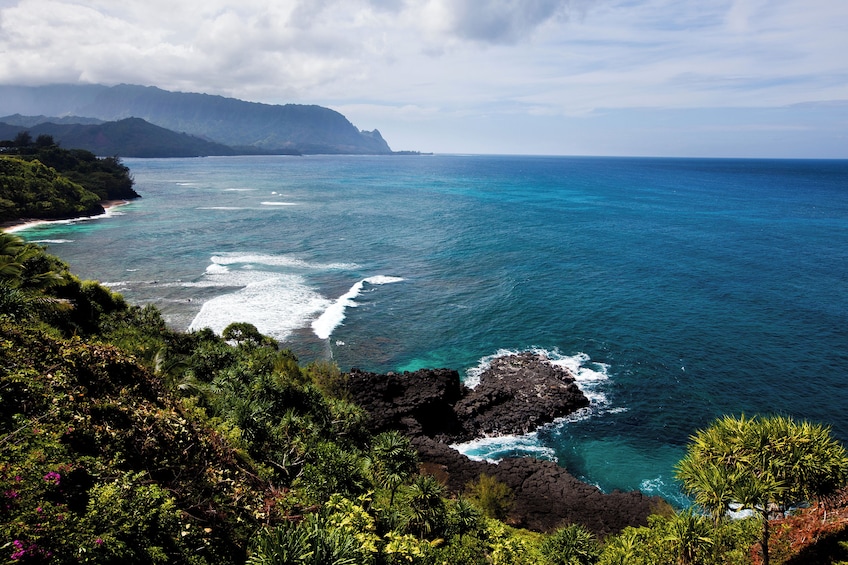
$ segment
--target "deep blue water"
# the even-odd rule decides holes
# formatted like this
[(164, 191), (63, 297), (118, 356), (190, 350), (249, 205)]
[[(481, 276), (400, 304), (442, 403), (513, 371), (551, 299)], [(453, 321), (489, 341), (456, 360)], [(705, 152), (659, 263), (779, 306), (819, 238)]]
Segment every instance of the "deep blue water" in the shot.
[(831, 424), (837, 438), (848, 438), (848, 161), (722, 160), (471, 156), (335, 157), (330, 156), (128, 160), (142, 197), (105, 219), (40, 227), (22, 232), (29, 239), (45, 242), (81, 276), (106, 281), (132, 301), (159, 305), (171, 324), (182, 329), (207, 325), (219, 330), (233, 320), (249, 321), (283, 341), (304, 360), (332, 356), (344, 370), (353, 366), (378, 371), (444, 366), (473, 373), (488, 356), (536, 347), (576, 371), (594, 406), (591, 410), (531, 436), (464, 447), (482, 457), (524, 452), (550, 457), (602, 488), (639, 488), (677, 500), (672, 467), (683, 454), (688, 436), (722, 413), (781, 413)]

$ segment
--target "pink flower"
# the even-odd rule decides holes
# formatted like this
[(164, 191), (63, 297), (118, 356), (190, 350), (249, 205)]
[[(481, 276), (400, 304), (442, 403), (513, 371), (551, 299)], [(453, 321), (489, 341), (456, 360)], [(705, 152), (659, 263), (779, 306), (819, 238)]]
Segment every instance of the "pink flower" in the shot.
[(58, 485), (61, 479), (61, 475), (54, 471), (52, 471), (44, 475), (43, 479), (48, 482), (53, 482), (53, 484)]
[(104, 542), (102, 539), (98, 537), (94, 542), (96, 545), (101, 546)]
[(19, 540), (15, 540), (12, 542), (16, 550), (10, 557), (13, 560), (17, 560), (25, 556), (27, 552), (23, 545), (23, 543)]

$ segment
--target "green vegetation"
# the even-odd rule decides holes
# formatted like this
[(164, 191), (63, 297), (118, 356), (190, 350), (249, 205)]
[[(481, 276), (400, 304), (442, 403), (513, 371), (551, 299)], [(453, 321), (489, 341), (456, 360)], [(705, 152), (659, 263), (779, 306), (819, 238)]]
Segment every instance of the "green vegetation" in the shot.
[(848, 456), (843, 446), (831, 437), (829, 428), (780, 416), (748, 418), (725, 416), (706, 429), (694, 435), (687, 456), (678, 466), (678, 474), (688, 492), (694, 496), (696, 502), (710, 512), (715, 522), (719, 523), (732, 503), (759, 513), (762, 524), (761, 546), (764, 565), (769, 564), (770, 519), (776, 515), (782, 517), (788, 508), (799, 503), (817, 500), (833, 492), (848, 479)]
[(97, 155), (121, 155), (127, 157), (156, 158), (181, 157), (193, 157), (215, 155), (232, 155), (236, 153), (232, 148), (183, 133), (179, 133), (157, 126), (139, 118), (128, 118), (112, 121), (93, 123), (74, 123), (74, 119), (84, 122), (92, 120), (83, 118), (42, 118), (17, 116), (16, 125), (6, 122), (6, 118), (0, 118), (0, 136), (13, 137), (26, 128), (36, 137), (46, 136), (60, 140), (62, 145), (92, 152)]
[(34, 142), (27, 132), (22, 132), (12, 141), (0, 142), (0, 222), (25, 218), (55, 219), (97, 214), (103, 211), (99, 201), (135, 198), (139, 196), (132, 188), (133, 182), (128, 169), (115, 157), (100, 159), (90, 152), (78, 149), (68, 150), (58, 147), (50, 136), (40, 135)]
[(476, 482), (469, 483), (466, 487), (466, 496), (478, 506), (487, 517), (502, 520), (506, 518), (512, 506), (514, 496), (512, 491), (507, 485), (488, 475), (482, 474)]
[[(302, 368), (295, 357), (248, 324), (232, 324), (220, 338), (208, 330), (190, 333), (172, 332), (154, 307), (135, 307), (95, 282), (78, 280), (61, 261), (10, 234), (0, 234), (0, 558), (9, 563), (372, 564), (743, 564), (760, 563), (756, 548), (765, 524), (791, 502), (815, 501), (845, 484), (845, 453), (824, 428), (783, 418), (723, 419), (695, 436), (680, 471), (684, 484), (708, 515), (695, 510), (651, 517), (647, 525), (601, 539), (572, 523), (546, 535), (513, 528), (498, 520), (513, 498), (508, 489), (485, 475), (470, 485), (466, 497), (452, 497), (433, 476), (422, 474), (409, 439), (395, 432), (371, 436), (364, 412), (347, 400), (345, 377), (330, 363), (314, 363)], [(845, 537), (844, 503), (814, 515), (816, 524), (827, 524), (834, 557)], [(757, 510), (749, 519), (729, 520), (724, 512), (733, 499)], [(783, 562), (789, 563), (802, 551), (775, 535)], [(751, 483), (772, 485), (756, 498), (742, 496)], [(795, 531), (784, 521), (779, 533)], [(765, 503), (774, 513), (759, 512)]]
[(57, 173), (54, 169), (47, 167), (37, 160), (27, 161), (18, 158), (2, 157), (0, 161), (0, 220), (9, 220), (21, 218), (61, 218), (91, 215), (102, 212), (98, 196)]

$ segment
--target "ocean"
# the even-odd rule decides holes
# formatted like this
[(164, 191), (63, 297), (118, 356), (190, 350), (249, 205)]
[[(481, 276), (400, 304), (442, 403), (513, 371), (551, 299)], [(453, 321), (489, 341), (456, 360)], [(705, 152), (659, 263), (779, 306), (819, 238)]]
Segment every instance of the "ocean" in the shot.
[(427, 367), (453, 367), (470, 383), (494, 356), (535, 349), (573, 370), (593, 406), (528, 436), (487, 439), (458, 447), (472, 456), (491, 459), (522, 454), (550, 458), (602, 489), (640, 489), (685, 506), (673, 472), (691, 434), (722, 414), (778, 413), (830, 424), (836, 437), (848, 441), (848, 161), (744, 160), (435, 155), (431, 156), (263, 156), (184, 159), (126, 159), (142, 198), (93, 220), (47, 224), (18, 232), (66, 260), (80, 277), (101, 280), (136, 304), (155, 304), (174, 328), (210, 327), (220, 332), (231, 321), (249, 321), (296, 353), (302, 362), (330, 357), (344, 370), (403, 371)]

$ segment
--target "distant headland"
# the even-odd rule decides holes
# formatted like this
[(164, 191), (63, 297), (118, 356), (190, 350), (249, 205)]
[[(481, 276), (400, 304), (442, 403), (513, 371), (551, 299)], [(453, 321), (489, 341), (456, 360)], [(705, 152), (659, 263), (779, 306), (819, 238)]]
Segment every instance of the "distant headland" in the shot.
[(44, 134), (53, 136), (62, 146), (87, 149), (98, 155), (119, 155), (123, 157), (180, 157), (263, 154), (306, 155), (314, 154), (417, 155), (417, 151), (393, 151), (378, 130), (359, 130), (339, 112), (321, 106), (296, 104), (270, 105), (205, 94), (173, 92), (151, 87), (132, 85), (105, 86), (97, 85), (56, 85), (35, 87), (0, 85), (0, 117), (0, 139), (12, 138), (24, 129), (34, 136)]

